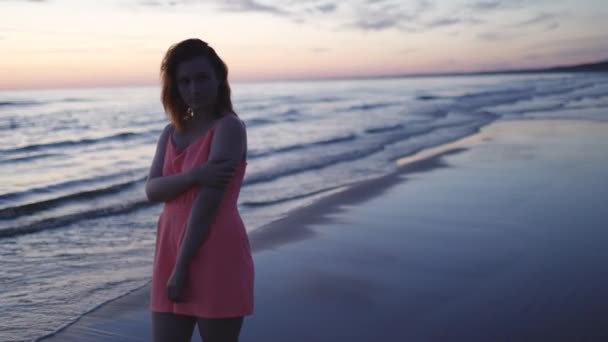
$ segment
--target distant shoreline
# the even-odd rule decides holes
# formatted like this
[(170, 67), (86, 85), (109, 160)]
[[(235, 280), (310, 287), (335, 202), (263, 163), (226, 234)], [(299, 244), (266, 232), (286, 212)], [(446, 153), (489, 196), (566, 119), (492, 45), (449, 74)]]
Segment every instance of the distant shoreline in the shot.
[[(504, 75), (531, 74), (567, 73), (602, 72), (608, 72), (608, 60), (604, 61), (566, 66), (559, 66), (543, 68), (520, 69), (508, 70), (497, 70), (483, 71), (461, 72), (431, 73), (408, 74), (386, 75), (353, 76), (351, 77), (331, 77), (311, 80), (295, 79), (288, 81), (314, 81), (333, 80), (382, 79), (405, 78), (449, 77), (460, 76), (481, 76)], [(281, 82), (280, 80), (267, 82)], [(246, 82), (249, 83), (257, 83), (255, 82)]]

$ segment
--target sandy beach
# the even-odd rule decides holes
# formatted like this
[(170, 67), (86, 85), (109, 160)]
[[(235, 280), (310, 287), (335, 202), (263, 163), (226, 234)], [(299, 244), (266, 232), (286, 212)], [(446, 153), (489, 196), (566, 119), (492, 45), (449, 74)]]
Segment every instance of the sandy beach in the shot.
[[(500, 121), (487, 127), (477, 135), (401, 162), (399, 171), (383, 178), (367, 181), (301, 209), (252, 233), (250, 237), (256, 266), (256, 307), (254, 315), (246, 318), (240, 341), (608, 341), (608, 277), (605, 272), (608, 240), (608, 182), (608, 123), (567, 120)], [(44, 341), (151, 341), (150, 314), (148, 310), (149, 287), (144, 287), (101, 307)], [(201, 341), (196, 330), (192, 341)]]

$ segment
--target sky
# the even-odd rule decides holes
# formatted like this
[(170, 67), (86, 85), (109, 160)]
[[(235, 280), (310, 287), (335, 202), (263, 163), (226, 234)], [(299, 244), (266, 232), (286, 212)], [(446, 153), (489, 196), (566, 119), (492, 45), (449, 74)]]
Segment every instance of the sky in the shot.
[(288, 80), (430, 73), (460, 72), (539, 67), (574, 64), (608, 59), (608, 4), (602, 0), (253, 0), (0, 0), (0, 90), (78, 87), (147, 85), (158, 84), (160, 63), (164, 54), (171, 45), (188, 38), (197, 37), (212, 45), (230, 68), (230, 81)]

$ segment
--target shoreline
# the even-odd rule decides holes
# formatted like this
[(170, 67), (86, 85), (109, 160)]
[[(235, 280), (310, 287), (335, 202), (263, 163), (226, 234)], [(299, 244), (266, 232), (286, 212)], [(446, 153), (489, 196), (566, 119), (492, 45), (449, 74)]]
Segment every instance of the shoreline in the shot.
[[(416, 175), (428, 176), (431, 171), (454, 167), (444, 160), (476, 148), (492, 140), (492, 133), (512, 124), (517, 125), (529, 125), (531, 120), (510, 120), (508, 121), (496, 121), (482, 128), (480, 132), (444, 145), (421, 151), (411, 156), (399, 159), (397, 170), (387, 175), (355, 183), (344, 190), (324, 197), (310, 205), (290, 211), (286, 217), (278, 219), (250, 232), (250, 239), (254, 256), (264, 259), (277, 253), (277, 251), (295, 245), (312, 244), (323, 238), (317, 227), (336, 225), (336, 217), (354, 207), (375, 199), (381, 199), (401, 183), (416, 182)], [(53, 333), (37, 340), (53, 340), (70, 341), (70, 336), (75, 338), (86, 332), (89, 326), (111, 318), (115, 320), (120, 318), (135, 325), (146, 325), (147, 314), (142, 316), (142, 310), (147, 311), (147, 299), (149, 283), (122, 296), (101, 304), (76, 320)], [(572, 120), (541, 119), (531, 125), (550, 122), (558, 125), (568, 125), (573, 124)], [(580, 125), (590, 124), (587, 120), (580, 120)]]
[[(412, 155), (399, 158), (396, 162), (398, 166), (393, 172), (383, 175), (344, 186), (344, 190), (333, 192), (305, 206), (297, 207), (285, 214), (285, 217), (279, 218), (249, 232), (249, 238), (253, 253), (274, 248), (283, 244), (296, 241), (300, 239), (313, 238), (314, 234), (304, 226), (300, 225), (298, 231), (286, 231), (282, 226), (297, 223), (311, 215), (315, 215), (314, 223), (322, 223), (325, 215), (337, 210), (340, 204), (354, 204), (379, 195), (395, 184), (404, 181), (402, 177), (408, 174), (427, 171), (435, 168), (444, 167), (441, 161), (441, 157), (464, 151), (479, 142), (480, 131), (473, 134), (442, 145), (416, 152)], [(53, 332), (35, 339), (34, 341), (48, 341), (85, 318), (95, 319), (98, 315), (102, 317), (113, 316), (122, 312), (137, 311), (134, 304), (149, 303), (150, 280), (143, 285), (117, 297), (101, 303), (72, 321), (58, 328)], [(481, 128), (481, 130), (496, 123), (495, 122)], [(117, 302), (115, 311), (112, 306)]]
[[(399, 165), (393, 172), (377, 177), (357, 182), (344, 186), (344, 190), (334, 192), (302, 207), (297, 207), (290, 211), (283, 217), (270, 222), (249, 232), (249, 238), (253, 253), (277, 247), (283, 244), (303, 239), (315, 237), (305, 226), (299, 225), (300, 231), (287, 231), (283, 229), (284, 225), (290, 225), (314, 215), (314, 219), (310, 223), (321, 223), (325, 220), (324, 216), (338, 210), (338, 206), (344, 204), (355, 204), (380, 195), (386, 190), (397, 183), (404, 181), (403, 177), (408, 174), (427, 171), (445, 166), (441, 161), (442, 157), (465, 151), (472, 144), (479, 143), (478, 137), (481, 132), (477, 132), (469, 136), (445, 144), (420, 151), (412, 155), (400, 158), (395, 162)], [(34, 341), (48, 341), (85, 318), (96, 319), (96, 317), (106, 317), (128, 312), (138, 311), (137, 307), (143, 303), (147, 306), (151, 279), (144, 284), (122, 295), (99, 304), (73, 321), (66, 324), (53, 332), (35, 339)]]

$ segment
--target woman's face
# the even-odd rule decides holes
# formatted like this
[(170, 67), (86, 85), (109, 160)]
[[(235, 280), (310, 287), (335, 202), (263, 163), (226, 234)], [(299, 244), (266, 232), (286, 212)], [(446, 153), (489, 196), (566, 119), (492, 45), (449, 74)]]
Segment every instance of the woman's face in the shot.
[(219, 86), (219, 82), (215, 73), (209, 61), (204, 57), (197, 57), (195, 58), (178, 64), (176, 76), (177, 76), (177, 83), (180, 95), (186, 105), (194, 110), (208, 108), (215, 104)]

